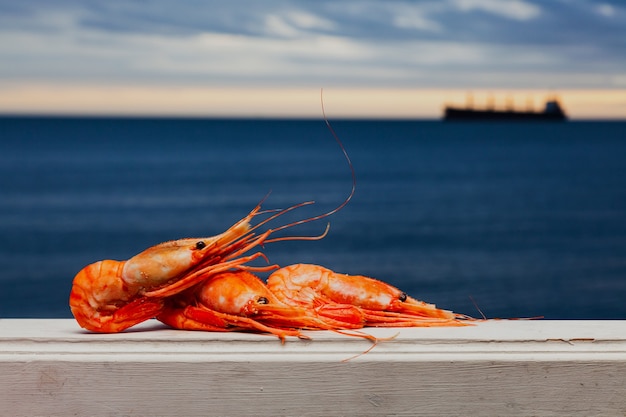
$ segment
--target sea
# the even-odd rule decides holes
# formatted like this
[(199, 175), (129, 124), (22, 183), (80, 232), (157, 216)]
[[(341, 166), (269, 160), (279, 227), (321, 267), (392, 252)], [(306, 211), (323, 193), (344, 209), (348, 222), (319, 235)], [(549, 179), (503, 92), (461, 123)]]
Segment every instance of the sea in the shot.
[[(260, 203), (268, 211), (313, 201), (262, 226), (272, 228), (329, 213), (326, 217), (276, 232), (281, 236), (320, 236), (329, 224), (327, 236), (317, 240), (273, 242), (261, 248), (270, 264), (316, 263), (340, 272), (365, 275), (384, 280), (416, 298), (477, 318), (626, 319), (626, 121), (579, 121), (542, 123), (446, 122), (435, 120), (329, 120), (351, 161), (355, 174), (324, 120), (180, 118), (4, 116), (0, 118), (0, 318), (69, 318), (68, 296), (76, 273), (90, 263), (105, 259), (125, 260), (156, 243), (186, 237), (205, 237), (221, 233)], [(354, 184), (355, 194), (343, 208), (333, 213), (348, 197)]]

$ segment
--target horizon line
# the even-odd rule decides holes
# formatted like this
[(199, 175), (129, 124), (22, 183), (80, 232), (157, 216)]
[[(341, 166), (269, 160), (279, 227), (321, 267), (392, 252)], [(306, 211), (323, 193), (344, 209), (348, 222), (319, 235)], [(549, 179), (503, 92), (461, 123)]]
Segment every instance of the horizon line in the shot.
[[(128, 117), (247, 118), (314, 119), (321, 117), (320, 88), (251, 88), (151, 86), (53, 85), (0, 85), (0, 114), (8, 115), (95, 116)], [(324, 106), (330, 119), (388, 119), (433, 120), (442, 119), (445, 105), (466, 106), (470, 101), (474, 108), (483, 108), (485, 103), (496, 109), (542, 109), (547, 99), (556, 96), (570, 120), (626, 120), (626, 89), (614, 90), (561, 90), (557, 93), (552, 90), (536, 89), (481, 89), (485, 93), (472, 89), (366, 88), (332, 88), (324, 87)]]

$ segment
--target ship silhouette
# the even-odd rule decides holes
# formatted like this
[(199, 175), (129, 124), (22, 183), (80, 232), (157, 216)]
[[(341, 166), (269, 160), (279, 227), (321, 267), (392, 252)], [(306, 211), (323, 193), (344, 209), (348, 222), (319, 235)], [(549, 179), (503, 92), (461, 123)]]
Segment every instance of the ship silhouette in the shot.
[(567, 117), (563, 109), (557, 99), (550, 99), (546, 101), (543, 111), (539, 111), (527, 110), (523, 111), (515, 110), (511, 105), (504, 109), (495, 109), (492, 102), (485, 108), (476, 108), (470, 103), (465, 107), (445, 106), (444, 120), (449, 121), (470, 121), (474, 120), (491, 121), (566, 121)]

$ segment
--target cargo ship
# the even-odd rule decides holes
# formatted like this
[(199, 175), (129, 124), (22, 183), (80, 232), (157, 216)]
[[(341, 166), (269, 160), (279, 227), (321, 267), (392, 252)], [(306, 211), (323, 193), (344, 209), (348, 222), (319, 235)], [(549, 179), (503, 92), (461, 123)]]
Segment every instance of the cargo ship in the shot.
[(449, 121), (470, 121), (474, 120), (483, 121), (564, 121), (568, 118), (557, 99), (546, 101), (545, 108), (541, 111), (534, 111), (530, 110), (524, 111), (520, 111), (510, 108), (501, 110), (493, 108), (477, 109), (470, 106), (463, 108), (460, 107), (446, 106), (444, 116), (444, 120)]

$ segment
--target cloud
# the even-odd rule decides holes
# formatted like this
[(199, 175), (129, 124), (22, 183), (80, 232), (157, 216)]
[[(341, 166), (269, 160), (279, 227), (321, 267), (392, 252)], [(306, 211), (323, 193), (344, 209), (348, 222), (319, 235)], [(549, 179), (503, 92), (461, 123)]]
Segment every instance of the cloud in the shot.
[(596, 10), (599, 14), (605, 17), (611, 17), (615, 16), (616, 12), (615, 8), (610, 4), (604, 3), (597, 5)]
[(541, 12), (540, 7), (532, 3), (519, 0), (454, 0), (453, 3), (460, 11), (473, 11), (478, 10), (515, 20), (526, 21), (538, 17)]
[(163, 0), (152, 0), (143, 2), (79, 0), (26, 0), (20, 1), (0, 0), (0, 82), (26, 83), (31, 82), (204, 86), (247, 85), (306, 86), (432, 87), (485, 88), (495, 87), (544, 88), (609, 88), (624, 80), (626, 64), (626, 11), (623, 4), (577, 0), (543, 2), (527, 0), (346, 0), (342, 1), (232, 0), (228, 2), (191, 0), (177, 3)]
[(308, 32), (313, 30), (332, 31), (335, 27), (335, 23), (329, 20), (320, 17), (306, 11), (288, 11), (265, 16), (265, 24), (268, 34), (282, 36), (290, 38), (304, 36)]

